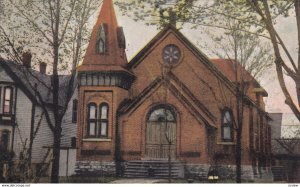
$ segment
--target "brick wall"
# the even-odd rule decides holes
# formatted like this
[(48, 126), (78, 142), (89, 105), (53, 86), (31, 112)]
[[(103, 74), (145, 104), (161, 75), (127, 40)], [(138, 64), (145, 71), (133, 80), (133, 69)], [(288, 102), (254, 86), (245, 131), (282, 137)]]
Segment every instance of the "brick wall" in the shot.
[[(157, 41), (142, 59), (140, 63), (131, 69), (135, 75), (136, 79), (128, 93), (124, 90), (118, 88), (108, 87), (86, 86), (80, 88), (79, 101), (80, 113), (78, 131), (79, 143), (78, 160), (83, 161), (110, 161), (114, 159), (115, 127), (118, 123), (120, 131), (122, 160), (134, 160), (145, 159), (147, 116), (152, 107), (163, 104), (167, 104), (173, 108), (176, 114), (176, 143), (175, 149), (176, 159), (184, 161), (190, 164), (212, 164), (213, 157), (207, 149), (214, 149), (208, 145), (214, 145), (216, 150), (223, 152), (223, 157), (219, 160), (219, 164), (234, 165), (234, 145), (236, 140), (228, 144), (222, 141), (221, 132), (221, 111), (224, 107), (228, 107), (232, 109), (234, 118), (236, 117), (236, 98), (233, 85), (208, 61), (204, 55), (200, 57), (191, 48), (189, 44), (185, 43), (175, 34), (171, 31), (169, 31)], [(263, 150), (268, 149), (258, 147), (268, 145), (261, 144), (267, 124), (265, 115), (260, 112), (264, 109), (258, 109), (254, 101), (248, 103), (244, 110), (242, 148), (242, 164), (245, 166), (250, 166), (258, 160), (257, 155)], [(103, 141), (98, 140), (92, 141), (88, 141), (84, 140), (86, 128), (86, 107), (89, 99), (93, 98), (95, 102), (101, 102), (103, 99), (107, 101), (112, 109), (109, 114), (110, 120), (110, 125), (109, 140)], [(163, 61), (161, 54), (164, 47), (169, 44), (176, 44), (181, 50), (182, 57), (179, 63), (169, 70), (174, 78), (167, 77), (170, 82), (163, 80), (151, 88), (149, 86), (153, 81), (166, 75), (168, 70), (163, 71), (162, 67)], [(116, 112), (121, 101), (126, 98), (136, 102), (121, 116), (116, 116)], [(209, 138), (207, 132), (212, 130), (215, 133), (214, 144), (209, 144), (208, 140)], [(252, 116), (249, 114), (251, 109), (253, 112)], [(259, 118), (262, 114), (263, 121)], [(144, 90), (144, 96), (140, 95)], [(253, 117), (252, 123), (249, 117)], [(253, 144), (253, 150), (249, 147)], [(250, 95), (254, 99), (254, 94)], [(252, 131), (253, 135), (248, 134)], [(261, 95), (258, 99), (261, 101)]]

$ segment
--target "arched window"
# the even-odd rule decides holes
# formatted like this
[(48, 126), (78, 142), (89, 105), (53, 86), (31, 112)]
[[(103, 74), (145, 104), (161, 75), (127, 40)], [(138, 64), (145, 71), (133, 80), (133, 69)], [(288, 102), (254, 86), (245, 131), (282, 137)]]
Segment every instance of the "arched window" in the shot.
[(232, 122), (233, 124), (232, 117), (232, 113), (230, 109), (227, 108), (223, 110), (222, 115), (222, 140), (225, 141), (231, 141), (233, 140), (232, 127)]
[(8, 114), (12, 113), (12, 101), (13, 91), (12, 87), (5, 87), (4, 90), (3, 106), (3, 113), (7, 113)]
[(154, 108), (150, 113), (149, 118), (148, 116), (148, 121), (151, 122), (175, 122), (175, 115), (171, 108), (167, 106), (161, 106)]
[(98, 138), (103, 137), (107, 137), (108, 135), (108, 113), (109, 107), (107, 103), (104, 103), (100, 104), (99, 109), (100, 110), (96, 110), (98, 109), (96, 104), (94, 103), (90, 103), (88, 106), (88, 113), (87, 117), (88, 127), (88, 137), (94, 137)]
[(87, 114), (88, 120), (88, 136), (91, 137), (96, 137), (97, 135), (97, 107), (95, 103), (90, 103), (88, 106), (88, 116)]
[(108, 132), (108, 104), (104, 103), (102, 103), (99, 108), (100, 108), (100, 121), (99, 119), (100, 125), (100, 136), (107, 136)]
[(101, 24), (98, 31), (96, 46), (96, 52), (99, 54), (103, 54), (107, 52), (107, 44), (106, 40), (107, 32), (107, 25), (105, 24)]

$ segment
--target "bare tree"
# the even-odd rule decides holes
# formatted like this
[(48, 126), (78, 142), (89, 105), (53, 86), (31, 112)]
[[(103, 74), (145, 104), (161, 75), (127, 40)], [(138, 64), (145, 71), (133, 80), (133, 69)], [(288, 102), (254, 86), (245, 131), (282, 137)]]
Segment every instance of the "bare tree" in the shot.
[[(272, 59), (271, 50), (270, 46), (266, 43), (261, 42), (257, 36), (247, 33), (240, 31), (240, 23), (233, 19), (229, 19), (225, 17), (224, 21), (229, 29), (224, 35), (220, 37), (209, 34), (212, 38), (216, 45), (214, 50), (217, 55), (222, 58), (226, 58), (230, 60), (232, 65), (235, 72), (235, 76), (234, 81), (236, 88), (236, 95), (237, 99), (236, 104), (236, 121), (234, 122), (235, 126), (236, 136), (236, 148), (235, 152), (236, 160), (236, 182), (239, 183), (241, 182), (241, 170), (242, 144), (241, 146), (244, 118), (244, 112), (247, 101), (248, 94), (250, 86), (256, 82), (259, 77), (269, 69), (272, 65)], [(230, 106), (233, 108), (235, 106)]]
[[(229, 1), (216, 0), (218, 11), (222, 12), (225, 16), (229, 16), (236, 20), (241, 22), (243, 26), (241, 28), (242, 31), (247, 30), (252, 33), (266, 37), (271, 41), (273, 48), (275, 58), (273, 62), (276, 68), (277, 76), (281, 89), (285, 97), (285, 102), (290, 108), (298, 119), (300, 120), (300, 113), (299, 109), (300, 97), (300, 77), (299, 69), (300, 59), (299, 52), (298, 57), (293, 56), (286, 43), (274, 26), (278, 17), (285, 17), (292, 16), (294, 11), (297, 25), (297, 32), (299, 36), (300, 14), (300, 0), (276, 1), (267, 1), (251, 0), (239, 1), (239, 0), (227, 2)], [(293, 80), (295, 84), (295, 92), (291, 89), (287, 87), (285, 80), (287, 76)], [(292, 93), (296, 93), (297, 98), (293, 100)], [(298, 38), (297, 44), (299, 47), (299, 37)]]
[[(297, 117), (300, 121), (300, 75), (299, 71), (300, 57), (299, 47), (300, 35), (300, 0), (272, 0), (268, 1), (254, 0), (235, 0), (231, 1), (223, 0), (201, 1), (197, 0), (180, 0), (154, 1), (150, 2), (146, 0), (138, 1), (125, 1), (119, 0), (118, 5), (123, 12), (137, 21), (143, 21), (148, 25), (156, 25), (160, 27), (170, 20), (176, 19), (179, 28), (184, 24), (193, 28), (204, 27), (221, 29), (227, 31), (231, 31), (230, 27), (224, 23), (222, 18), (226, 17), (240, 22), (240, 31), (262, 37), (271, 41), (273, 48), (275, 59), (272, 61), (276, 68), (277, 76), (281, 89), (285, 97), (285, 102)], [(278, 31), (275, 26), (278, 17), (295, 17), (297, 26), (298, 41), (297, 39), (298, 56), (293, 55), (292, 51), (288, 47), (286, 43)], [(286, 81), (287, 76), (295, 82), (295, 90), (287, 86)], [(174, 11), (172, 15), (168, 10), (170, 3)], [(295, 93), (296, 98), (292, 98)]]
[[(0, 27), (0, 31), (1, 49), (0, 54), (8, 58), (12, 59), (16, 62), (21, 63), (20, 52), (30, 50), (35, 56), (35, 62), (46, 62), (51, 65), (51, 79), (50, 88), (52, 97), (51, 108), (47, 107), (47, 102), (38, 91), (35, 92), (37, 99), (41, 105), (48, 125), (53, 134), (53, 157), (51, 177), (51, 182), (58, 183), (58, 176), (59, 166), (62, 119), (66, 111), (69, 102), (73, 94), (75, 86), (76, 67), (82, 56), (82, 47), (87, 41), (87, 22), (92, 13), (98, 7), (99, 2), (95, 0), (71, 0), (65, 1), (57, 0), (37, 1), (28, 0), (24, 1), (18, 0), (5, 0), (4, 6), (2, 3), (3, 12), (0, 14), (2, 23)], [(63, 71), (72, 73), (67, 79), (63, 80), (59, 73)], [(59, 83), (67, 81), (68, 89), (62, 90)], [(29, 85), (34, 91), (34, 85)]]

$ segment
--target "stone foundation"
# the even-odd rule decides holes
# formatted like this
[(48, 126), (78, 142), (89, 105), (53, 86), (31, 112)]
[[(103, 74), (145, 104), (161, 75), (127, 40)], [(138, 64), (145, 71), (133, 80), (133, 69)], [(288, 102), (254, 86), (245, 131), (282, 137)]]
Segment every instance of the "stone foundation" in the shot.
[[(88, 176), (97, 176), (95, 177), (104, 176), (116, 176), (116, 162), (110, 162), (88, 161), (77, 161), (76, 164), (75, 175)], [(207, 164), (184, 164), (184, 178), (189, 179), (194, 179), (203, 181), (207, 181), (208, 173), (211, 165)], [(220, 165), (216, 167), (220, 180), (235, 180), (235, 165)], [(254, 171), (252, 165), (242, 165), (242, 180), (253, 180), (256, 178), (261, 178), (261, 176), (254, 176), (253, 171)], [(122, 163), (122, 169), (126, 165), (126, 161)], [(268, 172), (263, 169), (264, 173), (268, 173)]]
[[(207, 180), (209, 169), (211, 165), (205, 164), (186, 164), (185, 167), (185, 178), (190, 178), (202, 180)], [(220, 180), (235, 180), (235, 175), (236, 177), (235, 170), (235, 165), (220, 165), (215, 168), (217, 168), (217, 172), (219, 176)], [(242, 167), (242, 179), (245, 180), (253, 180), (254, 178), (252, 166), (245, 165), (243, 166)]]
[(188, 179), (190, 178), (195, 179), (206, 180), (207, 178), (207, 174), (209, 170), (210, 165), (204, 164), (185, 164), (184, 169), (184, 177)]
[(79, 175), (84, 176), (84, 175), (91, 176), (98, 176), (96, 177), (103, 176), (115, 176), (116, 174), (116, 167), (115, 162), (108, 162), (90, 161), (77, 161), (76, 164), (75, 175)]

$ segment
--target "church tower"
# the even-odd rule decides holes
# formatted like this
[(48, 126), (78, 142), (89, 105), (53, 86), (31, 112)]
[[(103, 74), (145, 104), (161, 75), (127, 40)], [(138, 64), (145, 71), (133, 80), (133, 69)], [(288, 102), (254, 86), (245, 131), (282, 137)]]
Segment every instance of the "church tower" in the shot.
[(78, 118), (78, 130), (77, 135), (78, 139), (77, 164), (79, 168), (89, 165), (93, 168), (103, 168), (104, 162), (109, 167), (114, 168), (116, 134), (117, 116), (117, 108), (124, 99), (128, 97), (128, 91), (135, 76), (129, 71), (125, 69), (127, 62), (125, 51), (126, 44), (122, 27), (118, 26), (112, 0), (104, 0), (100, 12), (99, 16), (93, 29), (87, 50), (82, 64), (77, 68), (78, 74), (79, 92), (78, 101), (79, 99)]

